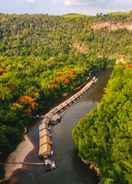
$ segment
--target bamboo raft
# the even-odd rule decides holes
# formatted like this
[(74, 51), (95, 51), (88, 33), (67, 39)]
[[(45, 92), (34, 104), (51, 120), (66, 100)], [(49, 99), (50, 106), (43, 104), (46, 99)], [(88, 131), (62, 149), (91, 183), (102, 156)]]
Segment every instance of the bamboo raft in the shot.
[(48, 129), (49, 124), (53, 124), (52, 121), (53, 117), (63, 111), (74, 102), (84, 94), (97, 80), (96, 76), (95, 78), (94, 76), (81, 90), (68, 99), (64, 101), (64, 102), (59, 105), (55, 107), (46, 114), (43, 119), (40, 125), (39, 126), (39, 154), (38, 152), (39, 157), (43, 159), (47, 159), (49, 157), (53, 154), (53, 144), (50, 133)]

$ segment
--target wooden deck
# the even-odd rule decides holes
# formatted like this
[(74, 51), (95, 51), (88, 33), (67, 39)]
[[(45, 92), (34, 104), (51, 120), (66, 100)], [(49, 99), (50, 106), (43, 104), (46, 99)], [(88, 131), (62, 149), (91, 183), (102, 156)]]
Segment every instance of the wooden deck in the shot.
[(52, 141), (51, 136), (48, 129), (48, 125), (53, 123), (52, 122), (51, 119), (57, 114), (58, 114), (63, 111), (65, 111), (65, 109), (79, 98), (97, 81), (97, 78), (95, 77), (93, 77), (81, 90), (68, 99), (63, 102), (59, 105), (55, 107), (46, 114), (45, 115), (42, 121), (42, 122), (39, 127), (39, 153), (38, 153), (40, 157), (44, 159), (45, 158), (49, 157), (51, 155), (53, 147), (52, 146)]

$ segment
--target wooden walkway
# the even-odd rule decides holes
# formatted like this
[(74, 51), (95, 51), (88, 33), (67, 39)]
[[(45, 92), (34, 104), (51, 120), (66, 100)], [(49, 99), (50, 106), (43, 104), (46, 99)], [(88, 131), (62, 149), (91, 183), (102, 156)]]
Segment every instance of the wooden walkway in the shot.
[(27, 165), (31, 166), (29, 165), (34, 166), (32, 165), (37, 166), (43, 166), (46, 165), (42, 162), (43, 163), (39, 162), (5, 162), (7, 163), (3, 162), (0, 162), (0, 165)]
[(53, 150), (51, 136), (48, 129), (48, 125), (51, 124), (52, 124), (52, 120), (55, 115), (60, 113), (62, 112), (69, 106), (84, 94), (97, 80), (96, 76), (95, 78), (94, 76), (81, 90), (68, 99), (64, 101), (64, 102), (59, 105), (55, 107), (46, 114), (45, 115), (39, 127), (39, 151), (38, 155), (43, 159), (44, 159), (52, 155), (53, 154)]
[[(69, 106), (85, 93), (97, 80), (96, 76), (95, 78), (94, 76), (81, 90), (68, 99), (64, 101), (64, 102), (59, 105), (55, 107), (46, 114), (45, 115), (40, 125), (39, 126), (39, 152), (38, 154), (43, 160), (48, 157), (51, 156), (53, 151), (51, 150), (53, 149), (52, 144), (53, 146), (52, 142), (51, 135), (49, 131), (49, 124), (52, 124), (52, 119), (55, 115), (60, 113), (64, 111)], [(43, 162), (38, 163), (28, 162), (0, 162), (0, 165), (24, 165), (39, 166), (43, 166), (46, 164)], [(52, 163), (54, 161), (51, 161), (51, 165)], [(2, 181), (4, 180), (0, 180), (0, 182)]]

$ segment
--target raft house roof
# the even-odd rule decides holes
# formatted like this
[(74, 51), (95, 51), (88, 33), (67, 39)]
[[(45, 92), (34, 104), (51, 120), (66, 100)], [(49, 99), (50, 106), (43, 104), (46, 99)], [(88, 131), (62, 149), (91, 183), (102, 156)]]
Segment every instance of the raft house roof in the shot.
[(44, 136), (40, 138), (40, 144), (39, 142), (41, 148), (41, 145), (47, 144), (52, 145), (52, 141), (50, 137), (48, 135), (44, 135)]
[(50, 156), (52, 149), (51, 145), (49, 144), (45, 144), (41, 146), (39, 151), (39, 155), (42, 156), (46, 157), (44, 156)]

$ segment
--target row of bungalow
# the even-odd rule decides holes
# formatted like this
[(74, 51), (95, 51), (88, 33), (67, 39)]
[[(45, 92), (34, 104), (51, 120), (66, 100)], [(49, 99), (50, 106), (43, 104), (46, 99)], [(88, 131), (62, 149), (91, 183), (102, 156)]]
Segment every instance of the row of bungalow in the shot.
[[(60, 116), (57, 114), (60, 112), (65, 109), (65, 108), (71, 104), (83, 94), (91, 87), (91, 85), (97, 81), (96, 77), (93, 77), (91, 81), (86, 84), (81, 90), (67, 100), (62, 103), (56, 107), (51, 110), (45, 115), (43, 120), (39, 127), (39, 137), (40, 141), (39, 146), (39, 156), (44, 159), (52, 155), (53, 151), (52, 150), (53, 146), (51, 137), (50, 133), (48, 129), (48, 125), (51, 124), (55, 124), (53, 120), (53, 119), (57, 119), (54, 121), (60, 120)], [(57, 116), (59, 117), (54, 117)]]
[(47, 122), (44, 118), (44, 121), (40, 124), (39, 129), (39, 154), (40, 158), (44, 159), (45, 158), (46, 158), (51, 155), (52, 151), (52, 141), (50, 133), (48, 127), (48, 119)]

